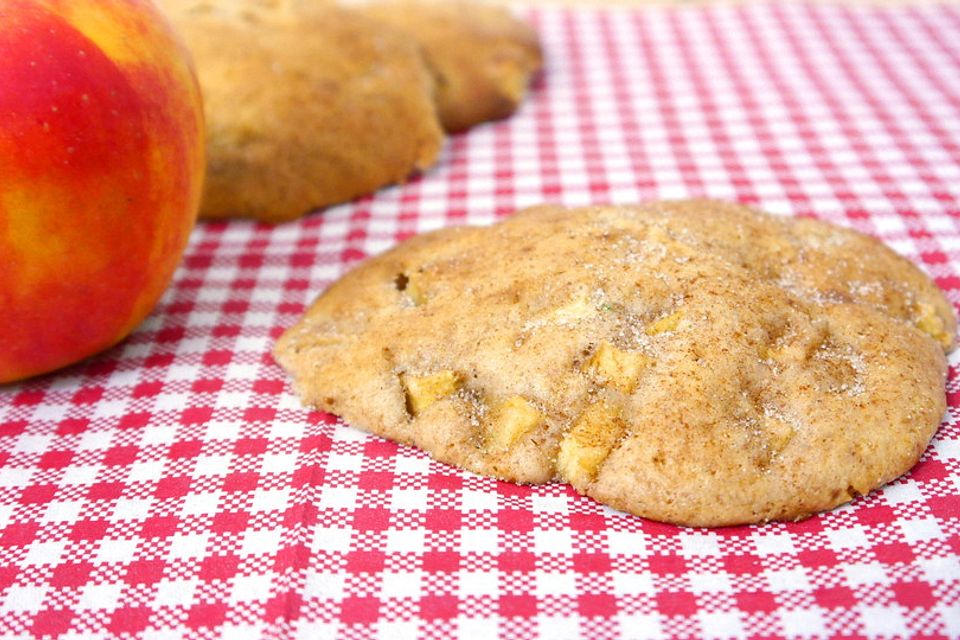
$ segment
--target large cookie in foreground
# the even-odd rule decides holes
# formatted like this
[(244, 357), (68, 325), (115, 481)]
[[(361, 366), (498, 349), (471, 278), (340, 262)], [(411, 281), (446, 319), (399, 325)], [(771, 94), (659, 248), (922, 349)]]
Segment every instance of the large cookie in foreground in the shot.
[(451, 228), (417, 237), (359, 266), (324, 292), (301, 321), (282, 336), (275, 351), (305, 402), (383, 436), (420, 447), (438, 459), (486, 475), (522, 482), (567, 481), (584, 494), (619, 509), (661, 521), (705, 526), (797, 519), (848, 501), (903, 474), (916, 462), (939, 425), (945, 406), (945, 351), (953, 347), (956, 324), (952, 308), (934, 284), (918, 269), (874, 239), (814, 220), (777, 218), (734, 205), (704, 201), (574, 209), (535, 207), (489, 228)]
[(317, 208), (354, 199), (433, 165), (445, 140), (433, 101), (434, 81), (413, 40), (353, 11), (318, 2), (307, 11), (296, 2), (229, 2), (225, 0), (161, 0), (194, 56), (206, 106), (208, 166), (205, 191), (200, 213), (202, 218), (249, 217), (271, 222), (289, 221)]

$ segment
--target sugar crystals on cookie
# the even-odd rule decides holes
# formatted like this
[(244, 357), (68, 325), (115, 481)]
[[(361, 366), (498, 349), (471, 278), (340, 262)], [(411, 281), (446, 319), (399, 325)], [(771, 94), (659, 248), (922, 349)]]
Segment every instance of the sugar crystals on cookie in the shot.
[(927, 275), (874, 239), (815, 220), (777, 218), (735, 205), (705, 200), (571, 209), (541, 207), (523, 211), (492, 227), (447, 229), (416, 237), (359, 266), (330, 287), (281, 339), (274, 351), (306, 403), (342, 416), (351, 424), (423, 449), (438, 459), (479, 473), (520, 482), (564, 481), (601, 502), (638, 515), (674, 523), (709, 526), (797, 519), (842, 504), (903, 474), (915, 464), (938, 427), (945, 407), (945, 352), (953, 348), (956, 323), (952, 307)]

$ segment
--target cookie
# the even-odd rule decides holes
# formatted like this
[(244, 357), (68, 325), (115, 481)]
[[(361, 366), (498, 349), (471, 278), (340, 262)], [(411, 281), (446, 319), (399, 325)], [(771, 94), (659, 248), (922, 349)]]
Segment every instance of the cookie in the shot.
[(208, 168), (201, 218), (247, 217), (276, 223), (298, 217), (312, 209), (344, 202), (405, 179), (435, 163), (444, 139), (433, 101), (433, 80), (414, 42), (354, 12), (317, 2), (308, 12), (289, 2), (242, 2), (165, 0), (164, 5), (194, 56), (205, 101), (208, 135)]
[(799, 518), (840, 505), (903, 474), (915, 464), (938, 427), (945, 408), (945, 352), (953, 348), (956, 323), (951, 305), (922, 271), (874, 239), (815, 220), (777, 218), (736, 205), (707, 201), (683, 201), (634, 206), (605, 206), (569, 210), (548, 206), (523, 211), (494, 226), (451, 228), (416, 237), (360, 265), (331, 286), (277, 343), (275, 353), (305, 403), (343, 417), (348, 423), (424, 450), (437, 459), (481, 474), (524, 483), (567, 481), (579, 492), (623, 511), (670, 523), (707, 527)]
[(357, 7), (365, 14), (410, 35), (420, 43), (437, 82), (437, 105), (442, 124), (448, 132), (459, 132), (483, 122), (505, 118), (513, 113), (523, 100), (532, 76), (542, 68), (542, 54), (535, 31), (527, 24), (502, 7), (459, 1), (390, 0)]

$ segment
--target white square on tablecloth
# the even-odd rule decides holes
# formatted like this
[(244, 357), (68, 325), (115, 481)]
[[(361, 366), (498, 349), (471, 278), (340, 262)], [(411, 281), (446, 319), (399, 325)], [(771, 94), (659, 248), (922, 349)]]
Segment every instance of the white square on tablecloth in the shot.
[(389, 490), (390, 498), (391, 509), (413, 511), (425, 510), (428, 505), (428, 500), (429, 492), (425, 489), (408, 489), (392, 488)]
[(357, 498), (358, 488), (351, 486), (325, 486), (321, 488), (319, 504), (320, 508), (325, 509), (352, 509), (358, 506)]
[(957, 227), (957, 222), (948, 216), (932, 215), (924, 216), (924, 224), (933, 232), (951, 233), (956, 231)]
[(632, 573), (616, 571), (611, 574), (614, 587), (614, 592), (618, 595), (645, 594), (655, 594), (656, 588), (653, 576), (647, 573)]
[(567, 497), (563, 496), (541, 495), (531, 495), (532, 511), (539, 513), (553, 513), (564, 514), (569, 511), (569, 501)]
[(15, 585), (9, 586), (3, 601), (3, 610), (10, 613), (35, 613), (39, 610), (48, 591), (48, 586), (30, 585)]
[(284, 509), (289, 505), (290, 488), (283, 488), (281, 489), (256, 489), (253, 494), (253, 498), (251, 504), (251, 511), (257, 512), (276, 511)]
[(386, 550), (391, 553), (415, 553), (422, 552), (425, 547), (425, 530), (421, 529), (391, 529), (386, 532)]
[(758, 533), (753, 534), (751, 537), (758, 555), (763, 556), (782, 553), (794, 553), (795, 549), (791, 535), (784, 533)]
[(345, 578), (344, 574), (322, 571), (318, 572), (312, 570), (307, 572), (304, 584), (303, 596), (310, 598), (316, 598), (322, 600), (339, 600), (343, 598)]
[[(295, 422), (277, 420), (270, 425), (269, 435), (270, 439), (279, 440), (298, 438), (303, 434), (303, 425)], [(294, 398), (296, 396), (290, 396), (282, 395), (281, 400), (289, 397)], [(300, 409), (299, 400), (295, 405), (295, 409)], [(291, 408), (289, 407), (277, 407), (280, 408)]]
[[(498, 629), (498, 621), (496, 617), (472, 617), (460, 615), (456, 619), (458, 630), (457, 636), (459, 640), (498, 640), (500, 637)], [(387, 638), (383, 640), (391, 640)]]
[(566, 530), (536, 530), (533, 532), (534, 542), (534, 552), (541, 554), (547, 553), (564, 554), (568, 554), (572, 553), (572, 535), (570, 531)]
[[(77, 445), (77, 450), (96, 450), (107, 449), (113, 444), (112, 441), (116, 434), (116, 432), (108, 430), (91, 430), (83, 433)], [(124, 412), (125, 406), (117, 409), (115, 414), (110, 415), (120, 415)]]
[(905, 637), (909, 633), (901, 605), (892, 604), (887, 606), (864, 606), (858, 607), (860, 621), (863, 626), (865, 634), (872, 637)]
[(396, 458), (395, 467), (397, 474), (403, 474), (420, 475), (425, 474), (429, 471), (430, 461), (428, 458), (410, 453), (402, 453)]
[(490, 571), (470, 571), (462, 570), (458, 572), (458, 592), (465, 596), (494, 596), (500, 594), (499, 577), (499, 572), (494, 570)]
[(419, 622), (415, 620), (381, 620), (376, 623), (376, 638), (386, 640), (416, 640), (420, 637), (418, 633)]
[(295, 630), (295, 637), (299, 640), (336, 640), (337, 636), (337, 623), (333, 622), (311, 621), (307, 619), (301, 619), (296, 622)]
[(153, 601), (153, 605), (159, 607), (176, 607), (189, 605), (192, 601), (199, 582), (196, 578), (175, 580), (166, 579), (159, 581), (156, 585), (156, 589)]
[[(946, 636), (952, 638), (956, 638), (960, 637), (960, 604), (948, 605), (950, 604), (941, 604), (933, 609), (939, 612), (944, 622)], [(955, 577), (959, 574), (954, 574)]]
[(537, 615), (537, 626), (540, 638), (555, 640), (577, 640), (583, 637), (580, 630), (580, 625), (577, 617), (565, 616), (561, 616)]
[(223, 493), (221, 490), (207, 492), (191, 493), (184, 496), (180, 513), (186, 516), (210, 514), (217, 513), (220, 499)]
[[(252, 363), (238, 362), (234, 361), (229, 364), (225, 373), (226, 378), (232, 380), (256, 380), (260, 365), (257, 363)], [(248, 320), (255, 326), (252, 316), (256, 314), (248, 313)]]
[[(196, 364), (178, 363), (172, 363), (165, 371), (165, 380), (172, 382), (187, 380), (196, 380), (199, 376), (200, 367)], [(185, 406), (182, 404), (171, 404), (163, 406), (157, 408), (181, 409)], [(165, 402), (169, 396), (165, 394), (157, 399), (162, 403)], [(187, 352), (181, 342), (180, 348), (182, 352)], [(203, 346), (197, 351), (204, 351)]]
[(907, 480), (885, 486), (882, 491), (882, 495), (885, 501), (893, 505), (913, 502), (917, 500), (922, 499), (922, 495), (916, 482), (912, 480)]
[(459, 532), (460, 540), (459, 549), (461, 553), (473, 553), (494, 552), (499, 549), (499, 539), (497, 530), (462, 530)]
[(681, 554), (688, 557), (695, 556), (714, 556), (719, 554), (719, 543), (717, 535), (713, 533), (682, 533), (680, 536), (681, 550)]
[(138, 482), (154, 480), (158, 480), (162, 478), (164, 467), (164, 462), (158, 460), (150, 461), (135, 462), (130, 465), (127, 477), (128, 482)]
[(795, 569), (769, 570), (763, 572), (771, 591), (776, 593), (794, 591), (809, 591), (811, 587), (808, 576), (802, 568), (793, 568)]
[(253, 575), (238, 575), (233, 577), (230, 599), (234, 602), (245, 602), (257, 600), (265, 600), (271, 596), (273, 583), (271, 574), (255, 574)]
[(688, 573), (687, 577), (690, 583), (690, 587), (692, 592), (697, 594), (714, 592), (727, 593), (733, 591), (729, 575), (724, 572), (716, 572), (712, 573)]
[(156, 426), (147, 426), (143, 428), (140, 443), (141, 446), (145, 446), (163, 444), (170, 444), (176, 441), (176, 437), (177, 427), (169, 425), (160, 425)]
[(960, 459), (960, 439), (944, 438), (934, 440), (934, 448), (940, 458), (945, 460), (950, 459)]
[(556, 571), (552, 572), (542, 571), (537, 571), (536, 576), (536, 587), (538, 596), (556, 595), (575, 596), (578, 592), (576, 576), (571, 573)]
[(461, 505), (463, 510), (470, 511), (492, 511), (496, 509), (497, 505), (497, 496), (491, 492), (468, 489), (461, 490)]
[[(63, 474), (63, 480), (64, 484), (93, 484), (102, 467), (98, 465), (71, 465), (66, 468)], [(3, 486), (2, 474), (6, 471), (0, 468), (0, 486)]]
[(908, 543), (913, 544), (923, 541), (942, 538), (943, 533), (937, 520), (933, 518), (920, 518), (922, 519), (904, 520), (900, 521), (899, 525)]
[(28, 453), (37, 452), (41, 453), (49, 448), (53, 436), (42, 434), (22, 434), (16, 438), (15, 445), (12, 450), (24, 453)]
[(35, 421), (54, 421), (59, 420), (63, 417), (65, 409), (64, 405), (57, 403), (52, 403), (37, 406), (33, 408), (31, 417)]
[(169, 558), (174, 559), (185, 559), (202, 555), (205, 550), (209, 533), (187, 533), (185, 534), (176, 534), (171, 536), (168, 554)]
[(232, 409), (239, 406), (244, 406), (249, 400), (249, 396), (248, 392), (242, 391), (222, 391), (218, 393), (214, 402), (214, 406), (219, 409)]
[(842, 565), (841, 569), (846, 577), (848, 583), (854, 586), (885, 583), (889, 580), (883, 566), (878, 563), (867, 564), (867, 563)]
[(282, 529), (266, 529), (262, 530), (248, 530), (244, 532), (240, 552), (243, 555), (259, 555), (275, 553), (280, 547), (283, 531)]
[(919, 559), (918, 564), (922, 571), (925, 580), (932, 583), (943, 581), (953, 581), (960, 577), (960, 558), (953, 556), (948, 557), (942, 557)]
[(77, 603), (77, 609), (84, 609), (107, 610), (116, 608), (123, 586), (121, 583), (102, 583), (98, 584), (88, 583), (83, 587), (81, 595)]
[(631, 640), (653, 640), (663, 637), (663, 627), (659, 616), (654, 614), (636, 613), (624, 614), (622, 613), (617, 616), (622, 635)]
[(836, 550), (841, 550), (865, 547), (869, 544), (869, 539), (863, 526), (861, 525), (852, 525), (838, 530), (826, 531), (825, 535), (829, 542), (831, 547)]
[(820, 607), (808, 609), (783, 610), (778, 613), (783, 625), (785, 634), (789, 638), (816, 638), (823, 637), (826, 631), (826, 625)]
[(53, 565), (57, 564), (67, 545), (68, 541), (64, 540), (59, 540), (55, 541), (40, 541), (31, 543), (28, 548), (27, 552), (22, 561), (26, 565)]
[(264, 636), (263, 627), (266, 626), (262, 623), (245, 624), (231, 623), (225, 623), (221, 629), (221, 633), (220, 637), (231, 640), (262, 640)]
[(904, 221), (900, 216), (892, 215), (876, 215), (871, 217), (871, 222), (877, 229), (880, 234), (901, 233), (905, 231), (905, 225)]
[[(184, 633), (174, 628), (147, 628), (142, 633), (143, 640), (184, 640)], [(84, 638), (84, 640), (94, 640), (90, 638)]]
[[(0, 487), (24, 487), (29, 484), (33, 473), (33, 469), (10, 467), (4, 467), (0, 469)], [(66, 477), (63, 482), (67, 482)]]
[(128, 562), (133, 559), (137, 549), (138, 544), (138, 540), (118, 539), (103, 539), (100, 543), (96, 556), (98, 561), (111, 563)]
[[(81, 511), (84, 506), (84, 502), (78, 500), (74, 501), (58, 501), (48, 503), (41, 519), (45, 522), (72, 522), (77, 520)], [(0, 505), (0, 527), (5, 526), (6, 522), (5, 512), (8, 513), (12, 511), (14, 507)]]
[(704, 637), (712, 639), (731, 638), (739, 637), (743, 635), (743, 627), (741, 619), (741, 614), (735, 610), (730, 611), (714, 612), (701, 611), (697, 615)]
[(612, 555), (626, 555), (631, 556), (635, 555), (646, 556), (647, 537), (642, 532), (628, 531), (620, 531), (612, 530), (606, 532), (607, 544), (608, 551)]
[(382, 583), (380, 591), (381, 597), (393, 599), (402, 598), (408, 598), (419, 599), (421, 596), (421, 587), (422, 571), (396, 571), (398, 572), (385, 571), (382, 575)]
[(361, 472), (364, 459), (362, 455), (354, 453), (345, 453), (333, 452), (328, 454), (326, 468), (331, 471)]
[(297, 469), (297, 453), (269, 453), (263, 455), (260, 470), (261, 473), (288, 473)]
[(146, 518), (153, 503), (153, 500), (148, 498), (119, 498), (116, 502), (110, 518), (114, 520), (141, 520)]
[[(94, 409), (94, 418), (99, 419), (106, 419), (120, 416), (126, 413), (128, 405), (126, 400), (103, 400), (97, 403)], [(80, 448), (104, 448), (95, 444), (87, 444), (97, 442), (98, 437), (110, 439), (112, 432), (108, 431), (93, 431), (82, 434)]]

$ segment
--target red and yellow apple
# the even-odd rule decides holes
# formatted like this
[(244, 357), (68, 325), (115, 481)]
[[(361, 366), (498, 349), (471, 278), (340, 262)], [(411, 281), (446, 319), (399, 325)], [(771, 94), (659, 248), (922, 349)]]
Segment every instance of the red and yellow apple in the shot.
[(162, 15), (150, 2), (135, 0), (1, 0), (0, 5), (0, 383), (22, 379), (73, 363), (119, 342), (145, 318), (169, 284), (195, 222), (202, 186), (204, 162), (202, 101), (190, 57)]

